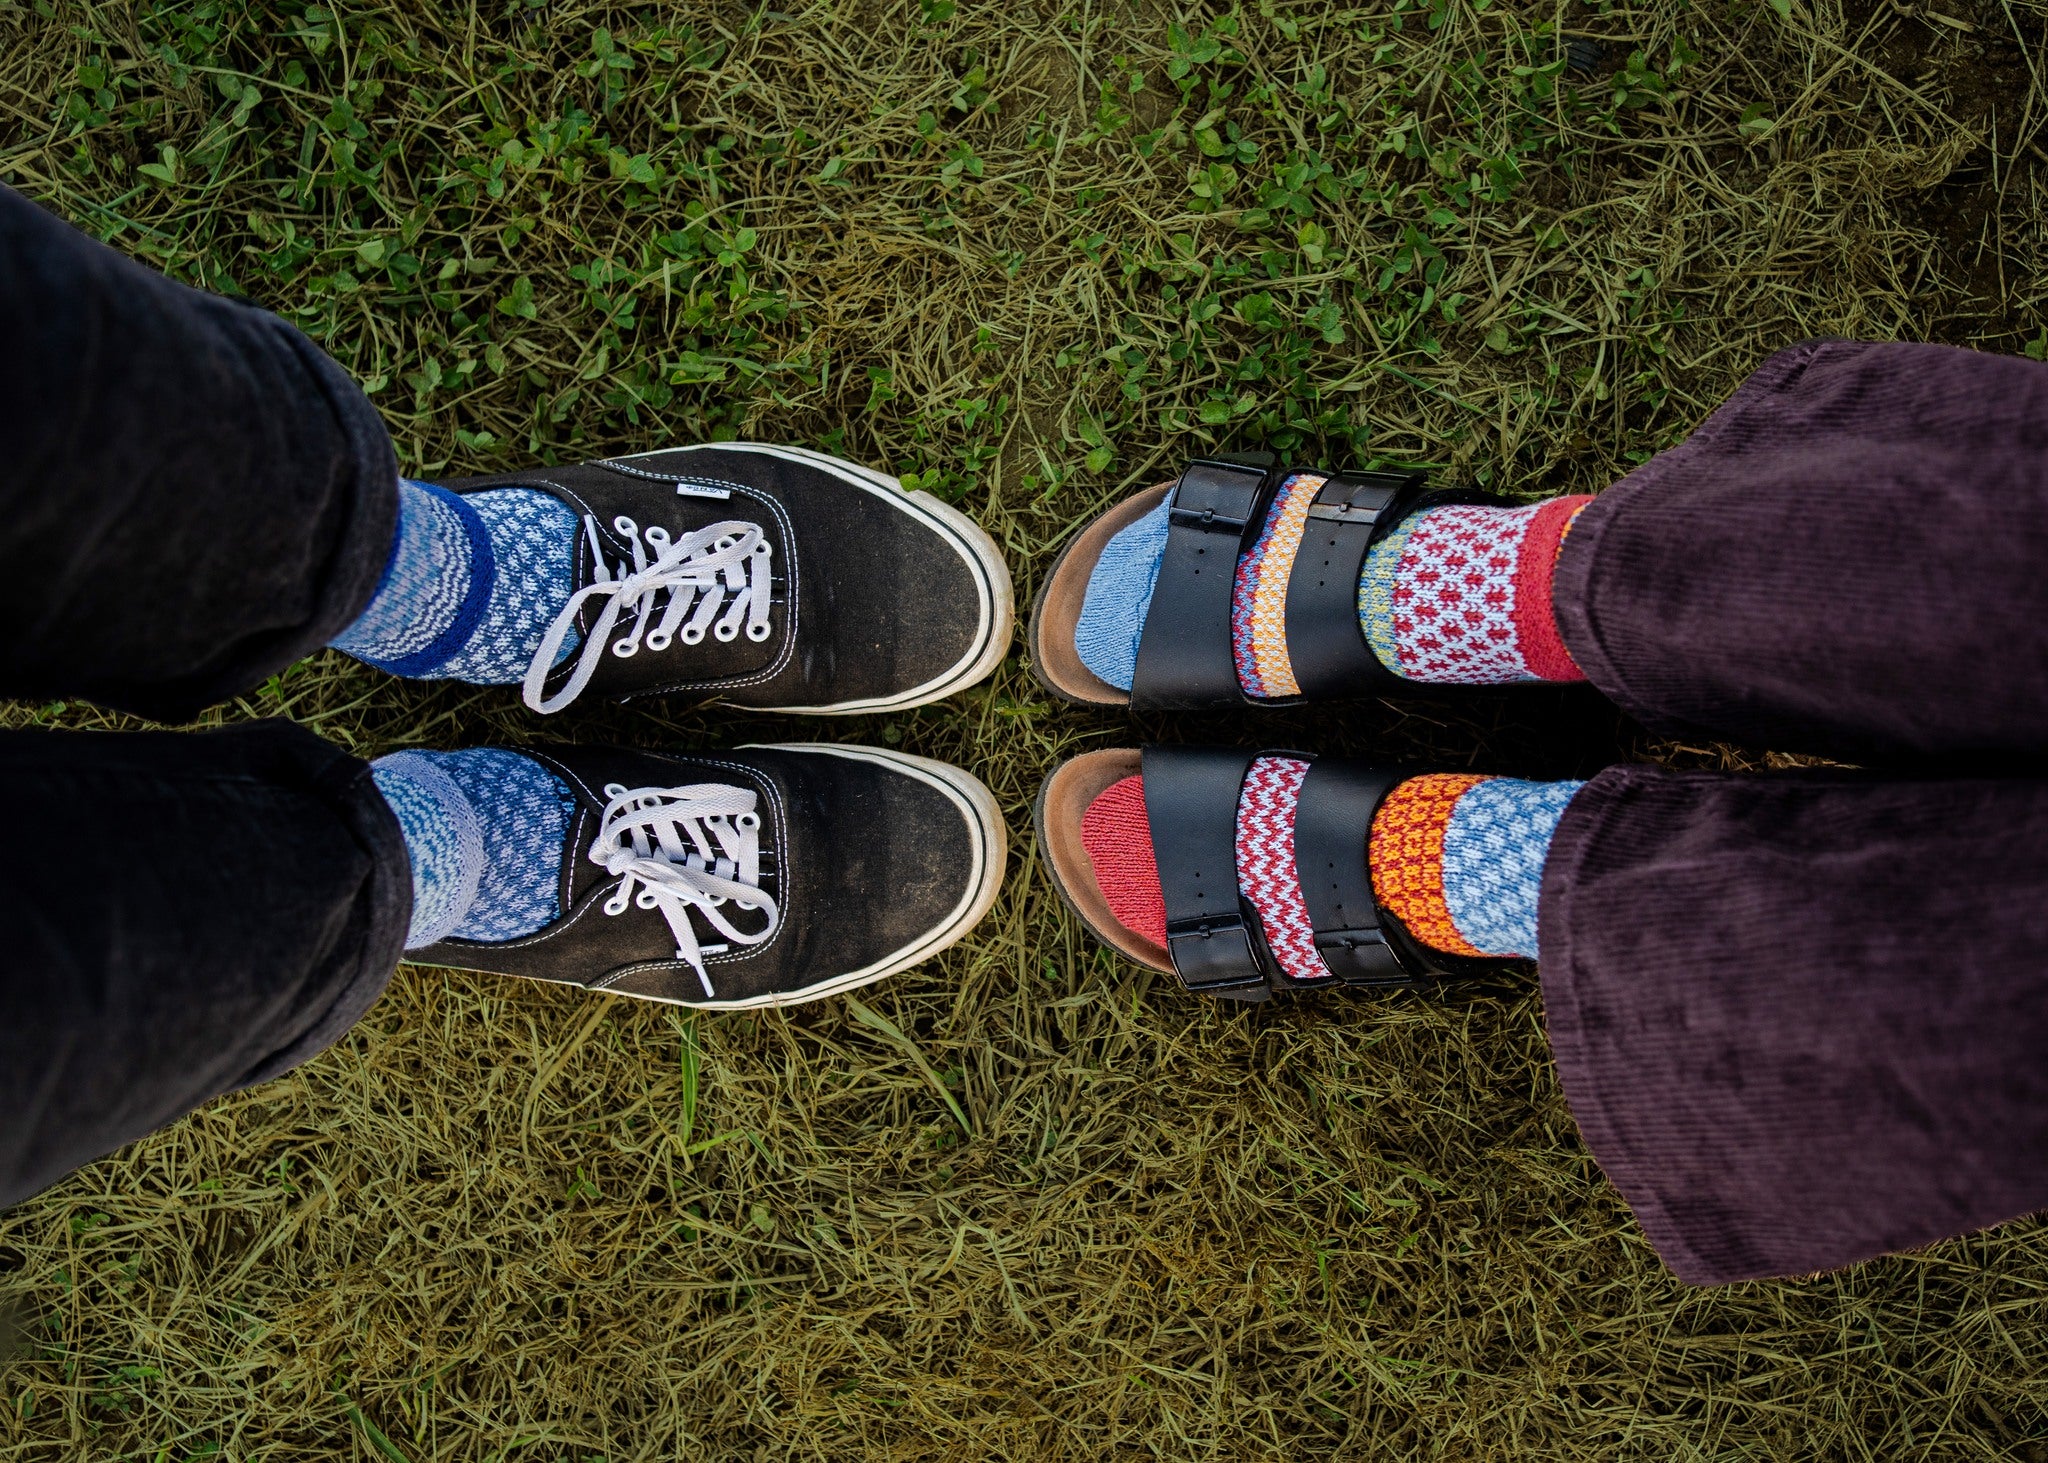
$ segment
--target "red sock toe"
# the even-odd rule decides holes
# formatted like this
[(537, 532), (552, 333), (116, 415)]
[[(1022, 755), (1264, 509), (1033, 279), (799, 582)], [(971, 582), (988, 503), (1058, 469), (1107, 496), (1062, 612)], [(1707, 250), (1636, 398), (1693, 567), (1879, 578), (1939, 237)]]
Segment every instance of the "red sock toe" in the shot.
[(1143, 792), (1142, 777), (1131, 775), (1108, 788), (1092, 802), (1083, 815), (1082, 841), (1111, 912), (1127, 928), (1161, 945), (1165, 943), (1166, 917)]

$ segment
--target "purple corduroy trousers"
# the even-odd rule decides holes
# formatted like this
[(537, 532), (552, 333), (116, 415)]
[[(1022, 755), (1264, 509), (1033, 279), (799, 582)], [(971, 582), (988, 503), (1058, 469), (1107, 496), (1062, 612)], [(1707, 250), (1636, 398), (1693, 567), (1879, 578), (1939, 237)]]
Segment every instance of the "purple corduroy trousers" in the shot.
[(2028, 762), (2048, 752), (2048, 365), (1943, 347), (1816, 341), (1777, 354), (1693, 435), (1595, 499), (1562, 547), (1554, 598), (1564, 642), (1596, 687), (1654, 730), (1839, 758), (1866, 770), (1720, 775), (1624, 765), (1599, 774), (1568, 806), (1546, 863), (1539, 916), (1546, 1018), (1566, 1093), (1591, 1150), (1677, 1276), (1701, 1284), (1819, 1271), (2048, 1209), (2048, 765)]

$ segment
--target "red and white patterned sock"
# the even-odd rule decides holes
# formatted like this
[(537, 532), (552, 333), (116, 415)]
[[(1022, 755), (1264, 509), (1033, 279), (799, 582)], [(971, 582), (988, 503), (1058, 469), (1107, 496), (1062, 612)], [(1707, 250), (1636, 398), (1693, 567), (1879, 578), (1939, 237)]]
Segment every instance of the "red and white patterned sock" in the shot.
[(1407, 680), (1438, 683), (1495, 684), (1523, 681), (1577, 681), (1585, 679), (1563, 644), (1555, 622), (1551, 584), (1565, 535), (1591, 497), (1574, 495), (1523, 508), (1464, 505), (1440, 507), (1415, 515), (1371, 549), (1361, 576), (1358, 609), (1367, 640), (1382, 663)]
[[(1296, 873), (1293, 834), (1295, 808), (1309, 763), (1292, 757), (1260, 757), (1253, 762), (1241, 789), (1236, 817), (1236, 853), (1241, 892), (1259, 912), (1269, 946), (1280, 968), (1298, 981), (1334, 979), (1313, 946), (1313, 931)], [(1133, 776), (1116, 783), (1097, 797), (1083, 816), (1082, 841), (1112, 914), (1128, 928), (1163, 946), (1166, 919), (1140, 777)]]

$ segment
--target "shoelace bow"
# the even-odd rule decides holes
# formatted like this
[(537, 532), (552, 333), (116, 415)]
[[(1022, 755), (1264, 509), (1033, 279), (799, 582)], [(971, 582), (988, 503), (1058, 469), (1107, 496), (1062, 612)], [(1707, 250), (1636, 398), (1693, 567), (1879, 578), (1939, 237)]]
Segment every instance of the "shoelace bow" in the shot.
[[(704, 960), (729, 948), (725, 945), (700, 946), (690, 916), (693, 908), (733, 944), (754, 945), (768, 940), (780, 925), (777, 903), (760, 888), (760, 820), (754, 791), (728, 785), (708, 783), (674, 788), (606, 786), (607, 805), (588, 857), (621, 881), (602, 909), (614, 917), (633, 905), (662, 911), (676, 940), (676, 955), (696, 971), (707, 999), (716, 997)], [(728, 904), (738, 911), (766, 911), (766, 926), (751, 935), (738, 929), (723, 911)]]
[[(660, 652), (678, 638), (690, 646), (701, 642), (707, 633), (726, 643), (743, 633), (757, 643), (770, 637), (772, 547), (758, 524), (735, 520), (719, 522), (674, 539), (658, 524), (642, 530), (630, 517), (616, 517), (612, 526), (629, 547), (632, 560), (614, 565), (607, 558), (594, 516), (585, 516), (584, 526), (600, 577), (575, 592), (548, 628), (523, 680), (525, 704), (545, 715), (571, 704), (589, 682), (605, 652), (624, 658), (636, 654), (642, 645)], [(585, 601), (604, 597), (604, 608), (583, 643), (569, 680), (553, 697), (543, 697), (544, 684)], [(610, 639), (621, 618), (630, 617), (627, 632), (614, 643)], [(657, 620), (656, 609), (664, 593), (668, 599)]]

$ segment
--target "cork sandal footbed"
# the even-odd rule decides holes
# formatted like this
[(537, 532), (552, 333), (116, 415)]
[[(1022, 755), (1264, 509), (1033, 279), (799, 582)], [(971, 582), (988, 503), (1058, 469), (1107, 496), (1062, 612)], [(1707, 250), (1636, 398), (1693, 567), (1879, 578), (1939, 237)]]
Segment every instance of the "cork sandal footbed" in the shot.
[(1083, 816), (1096, 797), (1121, 779), (1141, 773), (1141, 754), (1137, 749), (1119, 748), (1082, 754), (1061, 764), (1046, 780), (1035, 803), (1034, 816), (1039, 846), (1057, 893), (1096, 938), (1139, 965), (1161, 973), (1172, 973), (1170, 956), (1163, 946), (1123, 925), (1112, 915), (1082, 841)]
[(1155, 508), (1173, 488), (1167, 483), (1130, 496), (1092, 520), (1061, 552), (1041, 586), (1034, 604), (1028, 636), (1031, 664), (1037, 679), (1053, 694), (1073, 703), (1100, 706), (1129, 706), (1130, 694), (1101, 680), (1082, 663), (1074, 642), (1089, 579), (1107, 543), (1114, 535)]

